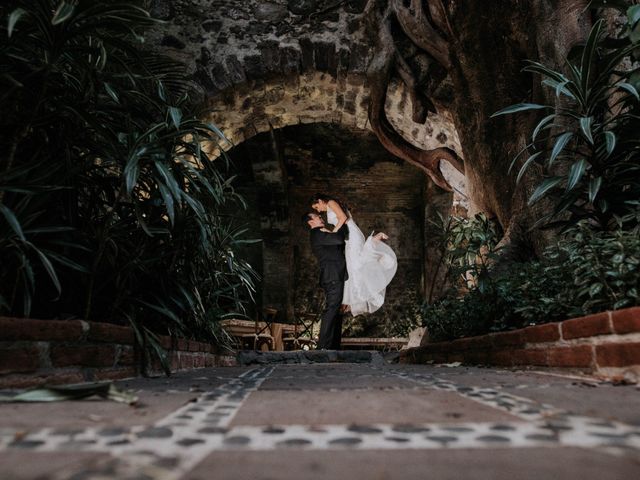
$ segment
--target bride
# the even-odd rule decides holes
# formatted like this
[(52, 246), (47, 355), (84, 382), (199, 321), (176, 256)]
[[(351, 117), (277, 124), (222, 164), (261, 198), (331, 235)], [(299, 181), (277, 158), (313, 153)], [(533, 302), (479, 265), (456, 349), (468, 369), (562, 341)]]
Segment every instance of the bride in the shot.
[(348, 232), (345, 248), (345, 257), (348, 275), (344, 288), (343, 304), (348, 306), (353, 316), (374, 312), (380, 308), (384, 302), (386, 288), (394, 276), (397, 269), (397, 261), (395, 253), (383, 240), (388, 239), (387, 235), (381, 232), (375, 235), (370, 235), (366, 240), (363, 234), (351, 216), (347, 208), (342, 206), (338, 201), (324, 194), (316, 194), (311, 200), (312, 208), (318, 212), (326, 212), (328, 223), (334, 225), (333, 232), (337, 230), (346, 224)]

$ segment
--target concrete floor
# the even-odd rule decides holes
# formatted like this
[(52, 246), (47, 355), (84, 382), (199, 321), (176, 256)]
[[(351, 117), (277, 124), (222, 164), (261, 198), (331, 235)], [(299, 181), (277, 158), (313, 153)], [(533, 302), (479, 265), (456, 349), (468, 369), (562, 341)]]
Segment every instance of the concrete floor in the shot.
[(0, 476), (1, 480), (66, 479), (263, 479), (465, 479), (640, 479), (640, 387), (631, 385), (615, 386), (590, 379), (545, 372), (529, 372), (494, 369), (416, 365), (376, 364), (268, 365), (203, 369), (166, 378), (141, 379), (119, 382), (119, 386), (136, 392), (140, 400), (136, 407), (100, 400), (91, 400), (45, 404), (0, 404)]

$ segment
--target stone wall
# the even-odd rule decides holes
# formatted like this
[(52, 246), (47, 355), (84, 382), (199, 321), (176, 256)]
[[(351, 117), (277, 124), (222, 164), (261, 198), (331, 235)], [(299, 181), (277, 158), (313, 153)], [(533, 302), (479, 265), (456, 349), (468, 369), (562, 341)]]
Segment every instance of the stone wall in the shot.
[(420, 347), (403, 351), (401, 355), (401, 363), (442, 363), (459, 362), (475, 365), (480, 364), (512, 367), (525, 366), (567, 368), (577, 369), (603, 377), (621, 381), (640, 381), (640, 307), (605, 312), (560, 322), (539, 325), (517, 330), (461, 339), (450, 342), (431, 343)]
[[(80, 383), (90, 381), (115, 380), (139, 376), (141, 372), (142, 361), (140, 352), (135, 346), (133, 330), (128, 327), (77, 320), (41, 320), (0, 317), (0, 388), (24, 388), (45, 385)], [(205, 343), (159, 336), (161, 347), (166, 348), (172, 372), (189, 369), (224, 365), (235, 362), (235, 358), (221, 353), (215, 346)], [(154, 360), (147, 367), (149, 373), (162, 374), (158, 360)]]
[[(229, 149), (259, 133), (295, 124), (327, 122), (368, 130), (368, 111), (369, 92), (366, 80), (366, 70), (373, 54), (372, 42), (366, 37), (364, 11), (367, 0), (350, 0), (339, 2), (332, 0), (151, 0), (152, 14), (170, 22), (149, 35), (149, 43), (185, 63), (196, 82), (202, 89), (205, 108), (203, 114), (223, 131), (228, 140), (208, 146), (214, 155), (220, 148)], [(387, 109), (390, 120), (407, 139), (421, 148), (428, 149), (446, 146), (461, 153), (458, 137), (448, 114), (430, 115), (424, 124), (413, 123), (411, 102), (405, 90), (397, 83), (390, 87)], [(468, 208), (464, 177), (443, 161), (442, 170), (457, 191), (453, 201)]]

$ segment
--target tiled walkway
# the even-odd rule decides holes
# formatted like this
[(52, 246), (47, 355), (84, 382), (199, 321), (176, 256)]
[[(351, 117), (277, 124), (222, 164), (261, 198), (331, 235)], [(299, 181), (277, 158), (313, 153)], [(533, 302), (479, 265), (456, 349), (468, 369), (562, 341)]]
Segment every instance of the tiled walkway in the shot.
[(205, 369), (169, 378), (141, 379), (120, 383), (138, 394), (141, 404), (135, 408), (101, 400), (50, 404), (0, 404), (0, 469), (2, 479), (262, 479), (486, 479), (640, 479), (640, 389), (635, 386), (615, 386), (582, 378), (478, 368), (334, 363)]

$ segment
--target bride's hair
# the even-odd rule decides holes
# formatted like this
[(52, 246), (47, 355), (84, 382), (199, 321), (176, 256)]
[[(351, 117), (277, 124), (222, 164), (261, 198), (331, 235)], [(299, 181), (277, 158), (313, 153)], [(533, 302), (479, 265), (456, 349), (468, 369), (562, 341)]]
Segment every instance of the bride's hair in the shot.
[(313, 205), (319, 201), (327, 202), (331, 200), (335, 201), (340, 206), (347, 216), (349, 216), (349, 208), (347, 204), (334, 197), (321, 193), (316, 193), (311, 197), (310, 204)]

